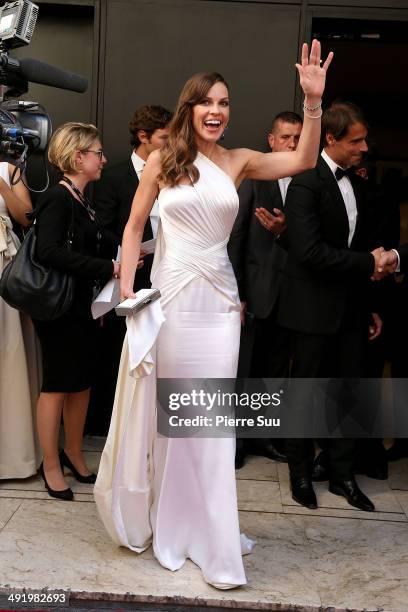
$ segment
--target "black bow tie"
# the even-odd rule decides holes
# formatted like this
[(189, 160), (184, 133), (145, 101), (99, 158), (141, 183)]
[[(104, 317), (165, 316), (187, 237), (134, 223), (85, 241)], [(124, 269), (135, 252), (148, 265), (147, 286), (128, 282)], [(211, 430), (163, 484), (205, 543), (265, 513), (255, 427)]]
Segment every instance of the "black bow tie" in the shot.
[(354, 176), (355, 172), (355, 168), (353, 167), (349, 167), (349, 168), (345, 170), (340, 167), (337, 167), (335, 174), (337, 181), (340, 181), (343, 177), (347, 176), (348, 177)]

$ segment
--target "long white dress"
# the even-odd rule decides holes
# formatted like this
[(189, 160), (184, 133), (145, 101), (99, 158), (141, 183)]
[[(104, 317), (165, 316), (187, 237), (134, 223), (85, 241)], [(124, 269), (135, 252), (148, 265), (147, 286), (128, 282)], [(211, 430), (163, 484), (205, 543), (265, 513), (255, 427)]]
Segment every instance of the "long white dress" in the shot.
[[(31, 320), (9, 306), (0, 297), (0, 340), (1, 344), (0, 355), (0, 479), (26, 478), (34, 474), (39, 462), (38, 450), (36, 446), (35, 423), (34, 413), (38, 390), (37, 358), (34, 331)], [(4, 199), (0, 195), (0, 277), (4, 268), (15, 254), (20, 242), (12, 229), (12, 223)], [(9, 184), (8, 164), (3, 161), (0, 165), (0, 176)]]
[[(164, 567), (177, 571), (188, 557), (201, 568), (205, 580), (219, 588), (229, 588), (246, 583), (241, 554), (250, 551), (251, 542), (240, 536), (238, 518), (234, 462), (236, 441), (232, 438), (163, 438), (156, 435), (155, 410), (156, 376), (164, 378), (232, 378), (236, 376), (240, 330), (240, 306), (236, 283), (226, 247), (238, 208), (237, 192), (230, 176), (199, 152), (195, 162), (201, 176), (195, 185), (181, 185), (160, 190), (159, 201), (161, 223), (153, 275), (153, 286), (159, 288), (162, 294), (161, 305), (165, 319), (164, 323), (157, 306), (128, 322), (128, 337), (124, 345), (112, 420), (95, 487), (95, 497), (101, 517), (111, 537), (118, 543), (140, 552), (152, 543), (155, 556)], [(137, 378), (130, 378), (129, 369)]]

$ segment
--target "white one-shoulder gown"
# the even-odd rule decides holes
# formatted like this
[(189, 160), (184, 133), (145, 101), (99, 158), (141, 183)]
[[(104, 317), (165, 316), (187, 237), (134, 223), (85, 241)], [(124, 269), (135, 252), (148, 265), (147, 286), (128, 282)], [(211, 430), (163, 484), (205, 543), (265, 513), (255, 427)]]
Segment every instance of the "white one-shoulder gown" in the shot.
[(236, 282), (226, 247), (238, 208), (238, 192), (229, 176), (204, 155), (198, 153), (195, 163), (201, 173), (197, 184), (162, 189), (159, 196), (161, 226), (155, 258), (153, 285), (161, 290), (164, 322), (156, 308), (143, 311), (137, 322), (128, 320), (128, 336), (124, 344), (111, 425), (95, 488), (95, 497), (101, 517), (111, 537), (118, 543), (140, 552), (153, 543), (154, 555), (164, 567), (177, 571), (188, 557), (201, 568), (205, 580), (219, 588), (229, 588), (247, 583), (241, 555), (250, 551), (252, 543), (239, 533), (234, 461), (236, 441), (232, 438), (163, 438), (156, 435), (156, 376), (166, 378), (232, 378), (236, 376), (240, 330), (240, 306)]

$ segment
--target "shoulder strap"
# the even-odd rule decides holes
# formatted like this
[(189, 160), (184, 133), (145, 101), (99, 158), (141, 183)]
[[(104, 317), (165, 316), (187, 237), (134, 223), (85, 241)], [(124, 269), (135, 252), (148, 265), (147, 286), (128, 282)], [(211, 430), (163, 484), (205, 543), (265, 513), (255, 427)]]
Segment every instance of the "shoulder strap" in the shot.
[(74, 233), (74, 221), (75, 217), (74, 210), (74, 202), (72, 197), (70, 198), (71, 204), (71, 219), (70, 224), (67, 235), (67, 239), (66, 244), (67, 248), (71, 250), (72, 248), (73, 239)]

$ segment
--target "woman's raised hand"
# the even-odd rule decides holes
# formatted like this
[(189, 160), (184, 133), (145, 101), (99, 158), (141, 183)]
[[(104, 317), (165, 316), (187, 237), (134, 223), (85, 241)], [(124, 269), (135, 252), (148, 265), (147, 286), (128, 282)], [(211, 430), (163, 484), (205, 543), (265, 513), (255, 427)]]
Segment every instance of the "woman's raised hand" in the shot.
[(322, 96), (325, 87), (326, 73), (329, 67), (333, 57), (333, 52), (330, 52), (322, 66), (321, 53), (321, 46), (319, 41), (314, 39), (311, 46), (310, 57), (308, 51), (308, 46), (305, 42), (302, 47), (302, 53), (301, 64), (296, 64), (300, 79), (300, 83), (306, 98), (309, 102), (319, 102)]

